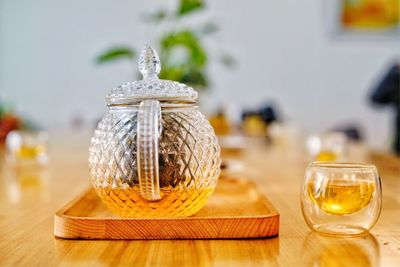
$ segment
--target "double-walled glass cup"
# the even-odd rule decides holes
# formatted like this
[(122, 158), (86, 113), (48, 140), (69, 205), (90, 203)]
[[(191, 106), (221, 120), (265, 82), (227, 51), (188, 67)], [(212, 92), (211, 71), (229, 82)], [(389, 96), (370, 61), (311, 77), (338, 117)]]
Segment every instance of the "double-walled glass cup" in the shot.
[(381, 184), (379, 175), (377, 169), (374, 165), (357, 163), (342, 163), (314, 162), (307, 167), (301, 193), (301, 205), (304, 218), (309, 227), (315, 231), (327, 234), (348, 235), (357, 235), (362, 234), (370, 230), (376, 223), (381, 211)]

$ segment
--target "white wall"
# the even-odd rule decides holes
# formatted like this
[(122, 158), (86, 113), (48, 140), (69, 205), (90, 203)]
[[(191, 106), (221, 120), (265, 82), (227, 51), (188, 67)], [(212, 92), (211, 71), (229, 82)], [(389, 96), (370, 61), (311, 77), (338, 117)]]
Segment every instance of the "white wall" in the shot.
[[(307, 132), (322, 131), (343, 122), (359, 122), (366, 131), (368, 141), (372, 146), (381, 147), (388, 144), (391, 121), (390, 110), (377, 110), (369, 107), (367, 97), (373, 84), (389, 62), (400, 55), (400, 41), (386, 40), (343, 40), (327, 34), (327, 21), (323, 11), (323, 1), (317, 0), (298, 1), (294, 0), (264, 1), (219, 0), (209, 1), (209, 10), (206, 14), (194, 16), (189, 23), (195, 25), (209, 19), (217, 22), (221, 31), (205, 43), (214, 55), (222, 48), (234, 54), (239, 64), (236, 70), (228, 71), (213, 61), (209, 70), (213, 79), (212, 91), (206, 101), (208, 107), (228, 101), (242, 107), (250, 107), (271, 99), (278, 103), (283, 115)], [(19, 111), (28, 114), (48, 128), (65, 127), (73, 116), (85, 115), (85, 121), (93, 121), (105, 112), (104, 97), (108, 90), (133, 78), (135, 70), (128, 62), (123, 62), (96, 67), (93, 60), (100, 51), (115, 44), (130, 44), (139, 49), (143, 43), (154, 43), (157, 35), (162, 29), (143, 24), (139, 15), (166, 5), (165, 1), (91, 0), (83, 1), (73, 0), (65, 1), (43, 0), (30, 1), (14, 0), (0, 0), (0, 96), (16, 104)]]

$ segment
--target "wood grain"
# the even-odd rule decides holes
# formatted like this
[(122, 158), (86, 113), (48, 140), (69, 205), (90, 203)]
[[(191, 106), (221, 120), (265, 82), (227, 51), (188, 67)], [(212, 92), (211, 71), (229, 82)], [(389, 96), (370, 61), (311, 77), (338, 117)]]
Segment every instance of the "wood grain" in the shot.
[(308, 160), (301, 141), (292, 144), (268, 145), (259, 139), (249, 143), (249, 147), (234, 159), (241, 161), (244, 167), (240, 177), (245, 177), (255, 182), (259, 191), (266, 195), (280, 213), (279, 237), (266, 239), (192, 240), (69, 240), (54, 237), (54, 213), (70, 200), (84, 191), (89, 186), (87, 159), (90, 134), (76, 133), (68, 133), (61, 135), (51, 135), (50, 154), (50, 163), (47, 168), (36, 173), (28, 171), (28, 175), (15, 172), (4, 165), (0, 165), (0, 266), (76, 266), (262, 266), (380, 266), (385, 267), (400, 266), (400, 159), (388, 154), (371, 152), (360, 143), (350, 146), (351, 155), (350, 160), (374, 163), (378, 167), (382, 179), (383, 195), (383, 204), (381, 216), (370, 235), (360, 238), (328, 238), (317, 235), (308, 228), (302, 217), (299, 201), (300, 187)]
[(120, 218), (113, 215), (103, 204), (92, 188), (58, 211), (55, 215), (55, 221), (54, 232), (57, 237), (72, 239), (218, 239), (274, 237), (278, 235), (279, 229), (279, 214), (268, 200), (262, 195), (258, 193), (254, 185), (247, 180), (239, 179), (223, 178), (219, 182), (215, 191), (205, 206), (196, 215), (186, 218), (134, 219), (136, 218)]

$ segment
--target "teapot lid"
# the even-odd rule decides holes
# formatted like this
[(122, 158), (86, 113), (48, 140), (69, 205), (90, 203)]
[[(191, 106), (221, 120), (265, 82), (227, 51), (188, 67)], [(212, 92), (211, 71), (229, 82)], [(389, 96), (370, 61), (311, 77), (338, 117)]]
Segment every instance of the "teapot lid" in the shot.
[(184, 84), (174, 81), (158, 79), (158, 75), (161, 69), (161, 65), (159, 57), (156, 51), (148, 45), (146, 45), (140, 54), (138, 64), (139, 62), (139, 70), (143, 76), (142, 80), (130, 82), (112, 89), (106, 97), (107, 105), (120, 104), (127, 104), (148, 99), (153, 99), (161, 101), (180, 101), (193, 103), (196, 101), (198, 94), (194, 89)]

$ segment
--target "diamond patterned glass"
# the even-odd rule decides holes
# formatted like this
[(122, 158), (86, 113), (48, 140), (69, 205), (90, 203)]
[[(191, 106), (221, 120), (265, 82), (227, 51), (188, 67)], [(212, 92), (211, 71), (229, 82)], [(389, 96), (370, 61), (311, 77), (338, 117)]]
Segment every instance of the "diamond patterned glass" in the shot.
[(161, 200), (155, 201), (149, 201), (143, 198), (140, 193), (136, 158), (137, 148), (136, 138), (137, 134), (137, 110), (124, 111), (116, 110), (111, 110), (100, 122), (91, 141), (89, 162), (93, 185), (104, 202), (110, 209), (123, 216), (147, 217), (189, 216), (195, 213), (203, 206), (215, 187), (220, 170), (220, 160), (219, 156), (220, 150), (214, 133), (209, 123), (196, 107), (189, 108), (178, 108), (174, 110), (162, 111), (162, 130), (159, 142), (159, 167)]
[(156, 51), (146, 45), (139, 58), (139, 67), (144, 79), (115, 88), (105, 97), (110, 110), (99, 123), (92, 139), (89, 154), (89, 166), (93, 185), (98, 194), (109, 208), (121, 216), (140, 217), (172, 217), (189, 216), (197, 212), (205, 203), (215, 188), (220, 170), (220, 149), (214, 132), (209, 123), (194, 104), (198, 94), (193, 89), (183, 84), (158, 79), (157, 75), (162, 68)]

